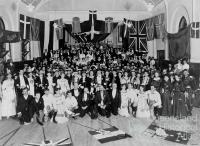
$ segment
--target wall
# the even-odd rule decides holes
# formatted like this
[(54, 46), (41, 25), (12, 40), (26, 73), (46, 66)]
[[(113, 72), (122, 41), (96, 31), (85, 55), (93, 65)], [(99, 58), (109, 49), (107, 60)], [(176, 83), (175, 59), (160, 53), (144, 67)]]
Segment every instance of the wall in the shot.
[[(18, 25), (15, 24), (18, 24), (18, 14), (17, 16), (18, 8), (18, 1), (16, 0), (10, 0), (8, 1), (2, 1), (2, 2), (0, 6), (0, 15), (3, 19), (5, 23), (5, 26), (7, 30), (16, 31), (20, 30), (18, 29)], [(21, 59), (21, 55), (20, 51), (21, 51), (20, 43), (15, 43), (11, 44), (11, 53), (13, 61), (20, 61)], [(10, 45), (6, 44), (6, 50), (9, 50), (9, 46)], [(5, 57), (8, 59), (10, 58), (9, 54)]]

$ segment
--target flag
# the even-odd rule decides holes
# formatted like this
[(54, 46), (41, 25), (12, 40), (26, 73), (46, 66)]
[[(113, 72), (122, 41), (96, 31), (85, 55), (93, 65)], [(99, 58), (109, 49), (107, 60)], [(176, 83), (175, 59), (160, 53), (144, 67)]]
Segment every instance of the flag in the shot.
[(120, 35), (122, 39), (122, 47), (126, 50), (128, 51), (129, 47), (129, 31), (130, 27), (129, 29), (128, 25), (130, 22), (130, 20), (124, 18), (123, 24), (124, 22), (124, 24), (120, 26)]
[(98, 41), (100, 36), (101, 37), (102, 37), (101, 34), (102, 36), (105, 32), (105, 21), (99, 20), (97, 20), (97, 11), (89, 11), (89, 20), (87, 21), (82, 22), (81, 25), (81, 31), (82, 33), (86, 33), (87, 37), (86, 37), (88, 42), (92, 42), (95, 43), (97, 39)]
[(54, 23), (57, 25), (54, 25), (54, 27), (56, 31), (57, 39), (59, 40), (63, 39), (63, 19), (57, 19), (59, 20), (55, 20)]
[(200, 22), (192, 22), (191, 27), (191, 38), (200, 38)]
[(72, 33), (80, 33), (81, 32), (80, 19), (79, 17), (73, 17), (72, 22)]
[[(44, 48), (45, 35), (45, 28), (46, 30), (45, 26), (45, 22), (40, 20), (40, 35), (39, 33), (40, 46), (41, 52), (40, 50), (41, 55), (42, 55)], [(45, 48), (46, 50), (47, 48), (48, 47)], [(48, 37), (49, 37), (49, 36), (48, 35)]]
[(169, 52), (169, 59), (173, 61), (177, 61), (179, 59), (186, 58), (190, 58), (190, 26), (186, 27), (188, 28), (183, 29), (177, 33), (175, 34), (170, 34), (168, 33)]
[(58, 28), (53, 27), (53, 50), (58, 50), (59, 48), (59, 43), (58, 38), (56, 33), (57, 29)]
[(145, 20), (146, 24), (147, 37), (147, 41), (155, 40), (154, 39), (154, 19), (152, 18), (148, 18), (150, 19)]
[(20, 30), (21, 38), (24, 39), (30, 39), (30, 24), (31, 24), (30, 20), (31, 18), (27, 16), (20, 14)]
[(164, 21), (165, 23), (164, 19), (165, 21), (165, 15), (164, 14), (160, 14), (160, 15), (154, 17), (154, 26), (155, 28), (154, 29), (155, 33), (154, 31), (155, 35), (155, 38), (158, 39), (163, 39), (164, 35), (164, 30), (165, 26)]
[(143, 53), (148, 53), (147, 44), (147, 38), (146, 25), (145, 21), (132, 21), (132, 25), (129, 30), (129, 48), (134, 50), (135, 52), (140, 54)]
[(105, 20), (105, 33), (111, 33), (113, 30), (113, 18), (111, 17), (106, 17)]
[[(21, 37), (25, 42), (25, 40), (30, 40), (30, 30), (31, 18), (27, 16), (20, 14), (20, 21), (19, 19), (20, 25), (20, 31)], [(31, 58), (29, 51), (30, 53), (30, 46), (29, 41), (26, 41), (29, 43), (23, 43), (22, 41), (22, 60), (30, 60)], [(23, 46), (24, 45), (26, 46)]]
[(30, 55), (31, 55), (30, 59), (33, 60), (33, 58), (36, 58), (41, 57), (41, 52), (40, 37), (40, 32), (44, 30), (42, 30), (40, 29), (40, 25), (41, 21), (39, 19), (31, 18), (30, 20), (31, 24), (30, 27), (31, 25), (30, 29), (31, 27), (30, 36)]
[(101, 144), (111, 142), (124, 139), (129, 138), (130, 138), (132, 137), (121, 130), (115, 127), (110, 127), (112, 128), (103, 129), (101, 133), (101, 131), (89, 131), (90, 134), (101, 143), (103, 143)]
[(54, 26), (54, 21), (50, 21), (49, 26), (49, 37), (48, 50), (50, 53), (53, 49), (53, 47), (54, 41), (53, 43), (54, 37), (54, 28), (53, 24)]

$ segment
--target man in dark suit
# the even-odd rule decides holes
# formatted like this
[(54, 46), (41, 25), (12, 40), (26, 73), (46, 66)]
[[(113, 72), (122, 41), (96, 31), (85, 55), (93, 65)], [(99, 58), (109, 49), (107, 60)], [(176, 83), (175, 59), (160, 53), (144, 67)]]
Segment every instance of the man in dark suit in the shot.
[(81, 79), (79, 80), (79, 84), (82, 88), (87, 87), (89, 90), (90, 88), (90, 79), (86, 76), (86, 72), (84, 70), (82, 73)]
[(98, 108), (98, 113), (102, 116), (107, 116), (105, 117), (109, 118), (111, 114), (110, 102), (111, 104), (110, 100), (109, 95), (108, 96), (106, 89), (105, 91), (102, 85), (100, 86), (100, 90), (96, 92), (96, 96), (95, 98), (96, 104)]
[(46, 77), (44, 75), (43, 71), (40, 71), (39, 76), (36, 76), (35, 85), (36, 83), (36, 92), (40, 92), (42, 97), (43, 94), (44, 96), (44, 90), (47, 86), (48, 88), (48, 81)]
[(22, 70), (20, 70), (19, 75), (15, 77), (15, 79), (14, 83), (17, 95), (17, 97), (18, 99), (21, 95), (22, 97), (22, 89), (27, 88), (29, 88), (29, 84), (28, 80), (24, 75), (24, 71)]
[(112, 88), (109, 92), (109, 94), (111, 105), (111, 111), (113, 115), (118, 115), (118, 108), (120, 108), (121, 104), (121, 96), (120, 92), (117, 88), (117, 84), (115, 83), (112, 84)]
[(41, 96), (40, 92), (37, 91), (35, 95), (34, 102), (34, 112), (36, 115), (36, 121), (39, 123), (37, 124), (43, 125), (44, 111), (44, 101), (42, 97)]
[(91, 95), (89, 93), (88, 87), (87, 89), (85, 86), (84, 91), (79, 98), (78, 102), (80, 117), (84, 117), (86, 115), (84, 114), (89, 114), (91, 117), (92, 119), (94, 115), (93, 114), (93, 109), (91, 105)]
[(80, 89), (78, 83), (74, 83), (74, 89), (71, 90), (72, 96), (73, 96), (78, 100), (79, 100), (81, 95), (83, 91), (81, 88)]
[(24, 124), (26, 125), (30, 124), (33, 120), (34, 110), (34, 100), (33, 96), (29, 95), (28, 94), (28, 89), (26, 88), (24, 88), (22, 92), (23, 95), (18, 98), (17, 105), (17, 114), (19, 118), (20, 122), (20, 124)]

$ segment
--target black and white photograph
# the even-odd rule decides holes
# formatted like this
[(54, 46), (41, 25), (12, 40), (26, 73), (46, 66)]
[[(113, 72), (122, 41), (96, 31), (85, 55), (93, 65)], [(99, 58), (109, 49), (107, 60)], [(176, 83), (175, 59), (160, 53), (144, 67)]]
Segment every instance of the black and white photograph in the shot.
[(0, 0), (0, 146), (200, 146), (200, 0)]

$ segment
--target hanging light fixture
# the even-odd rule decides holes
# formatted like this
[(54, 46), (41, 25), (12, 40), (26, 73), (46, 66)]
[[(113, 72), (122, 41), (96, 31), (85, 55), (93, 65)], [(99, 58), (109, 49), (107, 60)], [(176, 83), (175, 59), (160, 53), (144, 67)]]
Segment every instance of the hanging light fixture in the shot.
[(148, 11), (152, 11), (154, 7), (155, 6), (151, 3), (147, 3), (146, 6)]
[(27, 5), (28, 11), (31, 12), (35, 9), (35, 6), (30, 3), (31, 4)]

